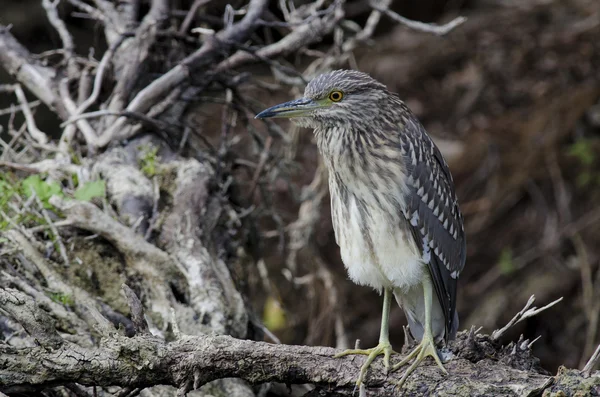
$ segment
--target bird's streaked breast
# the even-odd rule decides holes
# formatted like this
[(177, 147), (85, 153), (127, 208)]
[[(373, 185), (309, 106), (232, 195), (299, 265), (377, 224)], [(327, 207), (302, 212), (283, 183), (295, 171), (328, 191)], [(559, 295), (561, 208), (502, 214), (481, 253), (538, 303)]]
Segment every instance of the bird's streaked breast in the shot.
[[(346, 184), (338, 172), (330, 173), (330, 188), (333, 225), (337, 242), (340, 247), (341, 256), (351, 279), (358, 284), (367, 285), (379, 290), (389, 287), (407, 289), (419, 283), (425, 270), (421, 254), (417, 248), (408, 228), (401, 226), (407, 222), (402, 215), (402, 195), (397, 191), (398, 185), (389, 185), (389, 191), (382, 194), (373, 190), (370, 183), (357, 182)], [(375, 179), (380, 177), (372, 175)]]

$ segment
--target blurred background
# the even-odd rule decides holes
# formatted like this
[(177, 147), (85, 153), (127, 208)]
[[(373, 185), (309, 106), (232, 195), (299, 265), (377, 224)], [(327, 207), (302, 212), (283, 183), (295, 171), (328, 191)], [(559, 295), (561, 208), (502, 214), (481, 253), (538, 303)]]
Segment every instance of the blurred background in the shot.
[[(540, 337), (532, 347), (545, 369), (555, 372), (559, 365), (581, 368), (600, 341), (600, 4), (594, 0), (401, 0), (389, 7), (402, 16), (419, 21), (444, 23), (461, 14), (469, 20), (443, 37), (412, 30), (384, 16), (371, 39), (358, 46), (342, 66), (366, 71), (397, 93), (419, 117), (446, 157), (454, 176), (467, 234), (467, 263), (459, 283), (458, 309), (462, 330), (475, 326), (487, 334), (504, 325), (535, 295), (537, 307), (564, 296), (564, 301), (535, 317), (519, 323), (504, 336), (503, 342), (518, 339), (520, 334), (531, 340)], [(326, 182), (311, 132), (280, 123), (289, 140), (269, 135), (263, 122), (240, 123), (224, 135), (221, 125), (224, 111), (219, 92), (210, 92), (211, 100), (197, 102), (188, 112), (189, 120), (199, 126), (202, 136), (191, 136), (188, 155), (198, 156), (207, 142), (218, 149), (226, 145), (234, 183), (230, 199), (247, 209), (252, 226), (248, 244), (252, 265), (232, 269), (251, 306), (270, 332), (283, 343), (351, 347), (358, 338), (364, 348), (377, 344), (382, 300), (375, 291), (354, 285), (347, 278), (332, 231)], [(42, 53), (60, 47), (60, 41), (38, 0), (1, 0), (0, 20), (31, 52)], [(244, 68), (250, 75), (241, 89), (254, 100), (252, 107), (255, 111), (301, 95), (300, 85), (284, 86), (267, 65)], [(100, 57), (106, 46), (99, 24), (79, 16), (67, 4), (61, 9), (74, 37), (79, 55)], [(301, 72), (337, 39), (327, 37), (320, 43), (281, 61)], [(407, 324), (399, 307), (393, 307), (390, 326), (392, 343), (398, 351), (404, 340), (402, 326)], [(346, 18), (363, 26), (368, 15), (368, 2), (346, 2)], [(59, 120), (43, 106), (34, 106), (38, 123), (47, 131), (58, 128)], [(259, 180), (243, 166), (247, 162), (262, 164), (266, 171)], [(0, 126), (18, 122), (7, 112), (0, 112)], [(0, 109), (9, 109), (15, 98), (1, 94)], [(189, 9), (190, 1), (177, 0), (172, 8)], [(0, 71), (0, 85), (12, 82), (6, 72)], [(213, 1), (209, 7), (222, 8), (225, 2)]]

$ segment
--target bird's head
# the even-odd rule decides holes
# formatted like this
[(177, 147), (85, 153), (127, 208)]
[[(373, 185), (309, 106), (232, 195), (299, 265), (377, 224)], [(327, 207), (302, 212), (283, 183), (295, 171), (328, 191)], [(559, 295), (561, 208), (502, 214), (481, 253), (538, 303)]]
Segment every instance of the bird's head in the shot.
[(307, 86), (302, 98), (274, 106), (259, 113), (255, 118), (289, 118), (299, 125), (307, 127), (339, 127), (350, 124), (354, 125), (368, 123), (378, 117), (387, 98), (391, 96), (386, 86), (364, 73), (351, 70), (337, 70), (316, 76)]

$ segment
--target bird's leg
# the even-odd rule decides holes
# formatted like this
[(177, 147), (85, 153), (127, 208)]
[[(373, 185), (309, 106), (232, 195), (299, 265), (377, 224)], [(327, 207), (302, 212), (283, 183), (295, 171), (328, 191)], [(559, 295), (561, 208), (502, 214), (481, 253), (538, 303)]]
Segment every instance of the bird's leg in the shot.
[(359, 377), (356, 384), (360, 386), (370, 365), (377, 356), (383, 354), (384, 356), (384, 365), (386, 372), (389, 370), (390, 355), (394, 352), (389, 341), (389, 316), (392, 293), (391, 289), (385, 288), (384, 293), (382, 319), (380, 331), (379, 343), (376, 347), (369, 349), (349, 349), (335, 355), (335, 358), (355, 354), (368, 355), (367, 359), (361, 368)]
[(441, 361), (437, 353), (435, 341), (431, 327), (432, 314), (431, 316), (433, 294), (431, 282), (428, 276), (423, 282), (423, 287), (425, 303), (425, 315), (424, 334), (422, 340), (419, 345), (400, 362), (393, 366), (392, 371), (396, 370), (402, 366), (406, 365), (411, 359), (415, 358), (414, 362), (413, 362), (403, 375), (399, 383), (399, 387), (405, 382), (407, 378), (426, 357), (429, 356), (433, 357), (437, 364), (441, 369), (443, 373), (448, 374)]

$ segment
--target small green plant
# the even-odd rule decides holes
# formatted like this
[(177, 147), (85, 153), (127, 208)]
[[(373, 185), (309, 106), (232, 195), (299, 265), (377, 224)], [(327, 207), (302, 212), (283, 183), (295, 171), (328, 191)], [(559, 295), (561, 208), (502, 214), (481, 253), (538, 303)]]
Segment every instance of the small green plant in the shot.
[(40, 201), (49, 207), (48, 199), (53, 194), (49, 193), (57, 189), (48, 185), (39, 178), (29, 177), (21, 181), (12, 174), (5, 173), (0, 176), (0, 209), (2, 216), (0, 216), (0, 230), (8, 230), (13, 224), (34, 223), (45, 223), (45, 220), (38, 217), (31, 212), (27, 211), (20, 213), (15, 212), (11, 202), (14, 204), (16, 196), (20, 196), (31, 197), (33, 191), (45, 198)]
[(27, 198), (31, 197), (34, 192), (40, 200), (44, 208), (51, 210), (52, 206), (49, 202), (50, 197), (56, 195), (64, 198), (64, 194), (60, 185), (60, 184), (54, 181), (48, 182), (44, 181), (39, 175), (32, 175), (22, 180), (21, 185), (22, 192)]
[(102, 198), (105, 196), (105, 181), (101, 180), (94, 181), (89, 181), (80, 186), (75, 190), (74, 194), (74, 198), (81, 201), (91, 201), (92, 199), (97, 197)]
[(158, 152), (158, 147), (151, 145), (141, 146), (142, 155), (139, 161), (142, 172), (147, 176), (151, 178), (156, 175), (157, 171), (157, 164), (159, 159)]
[(8, 177), (4, 175), (0, 175), (0, 209), (4, 210), (8, 203), (12, 198), (15, 193), (17, 193), (18, 190), (14, 183), (6, 178)]
[(50, 299), (55, 302), (61, 304), (65, 306), (72, 307), (75, 303), (74, 298), (72, 295), (55, 292), (50, 292), (49, 295)]

